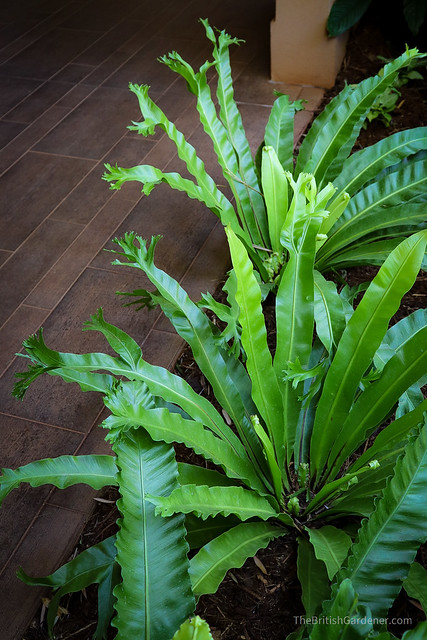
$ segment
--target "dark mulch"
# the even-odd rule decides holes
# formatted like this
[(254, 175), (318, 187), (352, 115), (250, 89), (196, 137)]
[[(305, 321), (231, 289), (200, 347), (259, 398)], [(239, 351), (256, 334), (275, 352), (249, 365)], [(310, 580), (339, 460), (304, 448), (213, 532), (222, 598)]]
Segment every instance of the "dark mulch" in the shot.
[[(211, 624), (216, 640), (284, 640), (287, 634), (297, 627), (296, 617), (303, 614), (299, 585), (296, 574), (296, 549), (294, 540), (283, 538), (271, 543), (268, 548), (259, 552), (255, 559), (249, 559), (241, 569), (230, 571), (215, 595), (200, 598), (197, 611)], [(374, 15), (353, 31), (344, 63), (335, 88), (326, 96), (327, 101), (347, 83), (354, 83), (376, 73), (382, 65), (377, 56), (391, 57), (400, 53), (377, 26)], [(361, 135), (356, 146), (364, 147), (395, 131), (427, 124), (426, 100), (427, 96), (427, 81), (415, 81), (403, 87), (400, 103), (394, 114), (390, 128), (375, 120)], [(62, 605), (69, 615), (63, 615), (56, 628), (56, 637), (60, 639), (89, 640), (96, 626), (96, 589), (90, 589), (85, 593), (80, 593), (64, 599)], [(114, 533), (117, 514), (110, 502), (99, 502), (82, 536), (79, 551)], [(421, 273), (413, 290), (405, 297), (398, 317), (406, 316), (417, 308), (426, 306), (427, 299), (426, 275)], [(412, 602), (402, 592), (389, 617), (411, 618), (414, 624), (425, 617), (416, 602)], [(186, 353), (177, 364), (179, 370), (198, 391), (208, 391), (205, 381), (193, 363), (190, 354)], [(45, 640), (47, 636), (44, 623), (40, 622), (42, 609), (25, 635), (25, 640)], [(348, 270), (346, 277), (350, 285), (371, 280), (376, 270), (368, 268)], [(396, 625), (390, 629), (399, 636), (408, 627)], [(104, 499), (114, 501), (116, 492), (110, 490), (104, 494)], [(418, 558), (426, 566), (427, 552), (424, 548)], [(108, 639), (115, 637), (112, 629)]]

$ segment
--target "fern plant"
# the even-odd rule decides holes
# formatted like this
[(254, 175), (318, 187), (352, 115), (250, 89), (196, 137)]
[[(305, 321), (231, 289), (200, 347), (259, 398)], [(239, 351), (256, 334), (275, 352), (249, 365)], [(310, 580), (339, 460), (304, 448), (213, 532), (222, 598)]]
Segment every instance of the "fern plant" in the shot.
[[(344, 606), (355, 589), (361, 606), (371, 606), (373, 614), (387, 610), (408, 575), (418, 548), (427, 537), (427, 507), (423, 495), (427, 471), (427, 428), (424, 415), (427, 405), (420, 389), (427, 375), (426, 313), (419, 310), (388, 329), (389, 322), (418, 274), (427, 242), (427, 231), (420, 231), (401, 242), (385, 261), (354, 311), (348, 286), (341, 293), (314, 268), (319, 231), (327, 218), (313, 175), (301, 174), (297, 181), (284, 174), (294, 197), (278, 238), (289, 255), (275, 295), (276, 343), (269, 348), (262, 304), (262, 287), (245, 245), (229, 226), (227, 232), (233, 266), (226, 288), (229, 304), (205, 299), (197, 306), (178, 283), (153, 263), (157, 236), (148, 244), (131, 232), (118, 241), (118, 263), (141, 269), (156, 288), (142, 297), (159, 306), (191, 349), (195, 361), (211, 385), (218, 408), (195, 392), (181, 377), (145, 361), (138, 345), (126, 333), (106, 322), (100, 310), (84, 328), (101, 332), (117, 355), (64, 353), (47, 348), (41, 332), (24, 343), (32, 363), (15, 387), (15, 395), (22, 398), (28, 385), (44, 372), (79, 384), (82, 389), (102, 392), (111, 415), (103, 422), (115, 456), (66, 457), (35, 462), (0, 476), (0, 498), (23, 482), (64, 486), (83, 481), (95, 487), (117, 483), (121, 494), (118, 536), (87, 552), (46, 580), (58, 588), (57, 596), (95, 580), (104, 594), (118, 580), (107, 612), (114, 606), (117, 638), (141, 637), (169, 640), (194, 607), (194, 597), (215, 592), (227, 571), (279, 536), (298, 536), (303, 599), (306, 609), (315, 613), (332, 594), (332, 608)], [(184, 444), (212, 464), (212, 469), (175, 461), (172, 443)], [(350, 515), (367, 518), (354, 545), (339, 524)], [(204, 305), (216, 310), (227, 326), (222, 332), (203, 310)], [(392, 553), (394, 574), (371, 563)], [(303, 577), (314, 556), (321, 562), (308, 580)], [(324, 588), (315, 596), (311, 587), (319, 571)], [(186, 544), (198, 551), (188, 561)], [(393, 413), (396, 417), (382, 431), (378, 430)], [(100, 637), (108, 616), (104, 605)], [(300, 637), (319, 632), (307, 627)], [(377, 505), (374, 501), (384, 490), (384, 497)]]
[[(378, 97), (394, 85), (400, 71), (422, 56), (416, 49), (411, 49), (385, 66), (381, 73), (354, 86), (348, 86), (326, 106), (313, 122), (299, 150), (294, 168), (293, 148), (295, 112), (302, 108), (301, 101), (291, 102), (287, 95), (280, 95), (274, 103), (266, 126), (263, 146), (272, 147), (277, 157), (274, 171), (290, 171), (295, 182), (302, 173), (312, 173), (320, 190), (332, 181), (336, 189), (329, 192), (325, 208), (331, 213), (322, 230), (324, 241), (317, 246), (316, 267), (322, 272), (335, 268), (364, 264), (380, 265), (388, 254), (404, 237), (425, 226), (427, 127), (421, 127), (399, 132), (371, 146), (350, 155), (363, 123)], [(143, 119), (128, 128), (149, 136), (159, 127), (174, 142), (179, 157), (185, 164), (192, 179), (184, 178), (177, 172), (168, 173), (149, 165), (124, 168), (107, 165), (104, 179), (111, 183), (111, 189), (119, 189), (126, 181), (140, 181), (147, 196), (160, 181), (187, 193), (189, 197), (201, 201), (235, 232), (244, 245), (264, 281), (274, 281), (288, 258), (288, 251), (278, 243), (278, 233), (287, 214), (291, 192), (282, 181), (283, 191), (277, 191), (271, 177), (273, 160), (259, 151), (254, 161), (245, 135), (241, 117), (234, 98), (229, 55), (229, 47), (240, 42), (223, 31), (217, 35), (206, 20), (202, 20), (208, 39), (213, 43), (213, 60), (205, 62), (197, 73), (176, 51), (162, 57), (160, 61), (184, 78), (188, 89), (197, 97), (197, 109), (205, 131), (211, 139), (219, 164), (232, 195), (230, 200), (218, 187), (193, 146), (150, 98), (148, 86), (131, 84), (130, 89), (137, 96)], [(207, 76), (212, 67), (217, 74), (217, 109)]]

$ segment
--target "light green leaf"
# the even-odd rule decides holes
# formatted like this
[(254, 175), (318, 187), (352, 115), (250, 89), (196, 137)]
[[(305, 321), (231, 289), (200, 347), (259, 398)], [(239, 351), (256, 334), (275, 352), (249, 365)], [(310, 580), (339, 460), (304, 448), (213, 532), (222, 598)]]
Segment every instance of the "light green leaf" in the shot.
[(188, 463), (178, 462), (178, 481), (180, 485), (184, 485), (195, 484), (209, 486), (234, 486), (235, 484), (232, 480), (225, 475), (215, 470)]
[(161, 296), (167, 303), (167, 308), (162, 308), (174, 324), (176, 331), (190, 345), (194, 357), (202, 372), (210, 382), (215, 396), (234, 424), (255, 468), (265, 466), (261, 447), (250, 422), (250, 416), (257, 412), (250, 396), (250, 380), (241, 362), (221, 348), (218, 342), (217, 335), (207, 317), (189, 297), (176, 280), (154, 265), (154, 250), (157, 239), (154, 239), (148, 249), (145, 241), (133, 233), (126, 233), (124, 238), (116, 241), (123, 251), (123, 255), (128, 262), (122, 263), (116, 260), (115, 264), (126, 264), (142, 270), (152, 282)]
[(403, 393), (427, 373), (427, 351), (424, 347), (427, 343), (427, 324), (419, 333), (415, 334), (402, 345), (384, 367), (379, 379), (374, 381), (360, 394), (343, 423), (340, 430), (335, 434), (335, 439), (328, 460), (328, 466), (331, 470), (330, 474), (333, 478), (346, 458), (362, 444), (377, 426), (381, 424)]
[(301, 585), (302, 593), (302, 600), (305, 611), (305, 615), (310, 618), (318, 614), (321, 608), (322, 602), (330, 596), (330, 588), (325, 563), (315, 557), (313, 545), (304, 538), (298, 537), (298, 551), (297, 568), (298, 578)]
[(425, 640), (427, 632), (427, 621), (423, 621), (418, 624), (415, 628), (407, 631), (402, 635), (402, 640)]
[(272, 358), (267, 343), (267, 335), (261, 302), (261, 293), (259, 285), (255, 277), (252, 264), (244, 247), (231, 229), (226, 229), (234, 269), (237, 279), (236, 299), (240, 308), (240, 323), (242, 327), (242, 344), (247, 357), (246, 365), (252, 384), (252, 396), (258, 410), (252, 414), (259, 414), (265, 422), (269, 436), (274, 445), (279, 464), (283, 459), (283, 434), (282, 401), (277, 378), (272, 365)]
[(352, 154), (344, 163), (341, 172), (334, 181), (334, 185), (337, 189), (334, 200), (343, 192), (347, 192), (352, 196), (369, 181), (375, 179), (383, 169), (397, 164), (403, 159), (410, 156), (420, 150), (427, 149), (427, 127), (418, 127), (411, 129), (397, 132), (383, 139), (378, 142)]
[(50, 636), (52, 634), (54, 623), (56, 619), (60, 598), (64, 595), (82, 590), (93, 584), (98, 584), (98, 624), (94, 638), (104, 638), (113, 612), (112, 590), (120, 579), (118, 567), (115, 561), (116, 555), (115, 536), (111, 536), (105, 540), (85, 550), (53, 573), (45, 577), (33, 578), (29, 576), (20, 568), (16, 576), (29, 585), (50, 587), (57, 590), (49, 605), (47, 618)]
[(108, 485), (117, 485), (117, 469), (114, 457), (107, 455), (96, 455), (92, 454), (83, 456), (63, 456), (35, 461), (15, 469), (2, 469), (0, 477), (0, 504), (8, 494), (22, 483), (27, 483), (34, 487), (50, 484), (62, 489), (80, 483), (87, 484), (96, 490)]
[(425, 613), (427, 612), (427, 570), (422, 565), (415, 561), (411, 566), (407, 577), (403, 582), (403, 586), (408, 596), (419, 601)]
[(272, 146), (264, 146), (262, 152), (261, 171), (262, 185), (267, 211), (268, 229), (272, 250), (280, 255), (283, 251), (280, 241), (280, 235), (288, 210), (288, 194), (289, 184), (285, 173), (280, 163), (275, 150)]
[(265, 520), (279, 516), (278, 512), (273, 508), (268, 500), (253, 492), (241, 487), (213, 487), (193, 485), (184, 485), (173, 490), (169, 496), (162, 497), (150, 495), (149, 500), (156, 505), (156, 513), (166, 517), (176, 513), (193, 513), (199, 517), (204, 518), (220, 514), (224, 516), (235, 515), (242, 521), (255, 517)]
[[(227, 132), (228, 137), (236, 155), (237, 160), (239, 185), (239, 195), (241, 199), (242, 213), (248, 227), (255, 226), (260, 237), (267, 241), (268, 237), (265, 208), (259, 185), (249, 144), (246, 137), (241, 116), (233, 96), (233, 87), (230, 64), (229, 49), (230, 44), (239, 44), (238, 40), (229, 36), (225, 31), (221, 31), (216, 42), (215, 34), (206, 21), (202, 20), (208, 36), (214, 44), (213, 55), (218, 75), (217, 97), (220, 109), (219, 116)], [(256, 238), (251, 233), (252, 239)]]
[(188, 575), (188, 546), (185, 542), (184, 516), (180, 514), (165, 520), (154, 515), (154, 507), (145, 497), (148, 492), (161, 496), (167, 495), (177, 484), (177, 470), (173, 449), (170, 445), (154, 443), (142, 429), (124, 434), (113, 444), (119, 470), (119, 482), (121, 497), (117, 504), (121, 514), (117, 539), (117, 561), (120, 565), (123, 582), (113, 590), (117, 600), (115, 607), (117, 614), (112, 623), (118, 630), (117, 639), (142, 638), (160, 640), (170, 640), (176, 630), (194, 609), (194, 600)]
[(343, 531), (327, 524), (319, 529), (308, 529), (310, 541), (314, 548), (316, 559), (324, 561), (330, 581), (340, 569), (347, 555), (352, 542), (350, 537)]
[(294, 120), (295, 112), (301, 110), (303, 107), (302, 101), (291, 102), (288, 95), (281, 95), (274, 101), (266, 127), (265, 132), (264, 142), (266, 146), (272, 146), (276, 153), (280, 163), (284, 170), (288, 171), (292, 171), (293, 167), (294, 128)]
[(427, 481), (427, 425), (424, 425), (418, 437), (414, 438), (406, 447), (405, 455), (399, 459), (396, 464), (394, 476), (385, 488), (381, 499), (377, 502), (375, 510), (368, 520), (363, 521), (357, 540), (351, 548), (347, 567), (338, 573), (337, 582), (349, 578), (359, 596), (360, 602), (370, 606), (373, 616), (378, 617), (384, 616), (401, 589), (402, 582), (406, 578), (419, 546), (427, 540), (427, 504), (425, 500), (425, 489)]
[(368, 638), (370, 633), (374, 629), (371, 620), (370, 610), (363, 605), (359, 604), (357, 595), (353, 586), (349, 579), (345, 579), (339, 586), (338, 590), (333, 600), (325, 602), (323, 610), (319, 620), (314, 626), (309, 636), (310, 640), (324, 640), (326, 636), (328, 640), (360, 640)]
[(128, 431), (139, 426), (144, 428), (154, 440), (168, 443), (179, 442), (190, 448), (207, 459), (222, 467), (229, 477), (242, 479), (250, 486), (263, 490), (262, 484), (244, 453), (234, 451), (229, 443), (219, 438), (203, 427), (201, 423), (183, 418), (179, 413), (172, 413), (166, 408), (146, 408), (140, 400), (139, 387), (137, 383), (130, 382), (122, 384), (104, 401), (113, 414), (104, 421), (103, 426), (110, 430), (108, 439), (113, 439), (122, 431)]
[(182, 624), (180, 628), (174, 635), (172, 640), (213, 640), (208, 624), (198, 616), (186, 621)]
[(313, 123), (300, 148), (296, 169), (296, 175), (303, 171), (313, 173), (319, 185), (332, 180), (339, 174), (343, 161), (349, 156), (366, 116), (375, 100), (388, 87), (392, 85), (399, 71), (420, 55), (417, 49), (408, 49), (405, 53), (385, 66), (381, 74), (364, 80), (355, 87), (346, 87), (339, 95), (334, 98)]
[(341, 338), (336, 354), (326, 377), (321, 397), (319, 401), (312, 433), (311, 466), (312, 476), (319, 476), (336, 438), (337, 432), (346, 419), (362, 377), (370, 365), (374, 355), (382, 341), (387, 329), (389, 321), (398, 308), (401, 298), (411, 287), (418, 273), (427, 241), (427, 231), (415, 234), (400, 244), (390, 255), (370, 285), (353, 315), (349, 320)]
[(280, 528), (264, 522), (252, 522), (250, 523), (242, 523), (217, 537), (201, 549), (190, 561), (190, 575), (193, 591), (196, 596), (215, 592), (229, 569), (241, 567), (248, 558), (256, 554), (258, 550), (266, 547), (270, 541), (275, 538), (286, 534), (286, 530)]
[(336, 286), (333, 282), (327, 281), (318, 271), (314, 271), (314, 318), (316, 326), (316, 332), (326, 349), (330, 354), (334, 347), (338, 344), (345, 327), (346, 321), (343, 301), (337, 292)]

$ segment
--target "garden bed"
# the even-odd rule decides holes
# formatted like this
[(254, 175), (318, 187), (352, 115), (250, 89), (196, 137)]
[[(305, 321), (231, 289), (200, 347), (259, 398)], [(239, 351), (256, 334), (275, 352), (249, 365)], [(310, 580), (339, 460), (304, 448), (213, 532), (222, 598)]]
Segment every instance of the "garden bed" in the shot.
[[(216, 593), (211, 596), (203, 596), (198, 603), (197, 612), (208, 621), (217, 640), (283, 640), (286, 635), (298, 627), (300, 617), (304, 612), (300, 598), (300, 588), (296, 573), (296, 549), (294, 540), (291, 535), (271, 543), (267, 549), (260, 551), (254, 559), (249, 559), (241, 569), (230, 571)], [(396, 54), (373, 23), (364, 22), (354, 31), (348, 45), (348, 51), (336, 85), (326, 97), (326, 102), (347, 83), (355, 83), (377, 72), (382, 64), (377, 56), (390, 57)], [(389, 128), (377, 118), (361, 135), (355, 148), (362, 148), (396, 131), (427, 124), (425, 101), (427, 97), (427, 84), (425, 80), (405, 84)], [(61, 602), (64, 611), (56, 627), (56, 638), (61, 639), (85, 640), (91, 638), (96, 624), (96, 589), (92, 588), (83, 593), (75, 594)], [(82, 536), (79, 551), (113, 534), (117, 515), (114, 505), (116, 495), (114, 489), (101, 494), (103, 502), (97, 502), (97, 507)], [(414, 288), (404, 299), (398, 317), (404, 317), (416, 309), (427, 306), (426, 275), (420, 274)], [(177, 369), (196, 390), (210, 394), (205, 381), (193, 362), (189, 352), (185, 352), (177, 363)], [(413, 619), (413, 626), (425, 616), (413, 601), (401, 594), (396, 602), (389, 617)], [(25, 635), (25, 640), (43, 640), (48, 637), (45, 628), (45, 610), (42, 608)], [(351, 269), (345, 276), (351, 285), (371, 279), (375, 272), (372, 268)], [(389, 628), (398, 636), (409, 627), (398, 624)], [(426, 566), (427, 554), (425, 549), (420, 551), (418, 560)], [(114, 638), (116, 632), (112, 629), (108, 638)]]

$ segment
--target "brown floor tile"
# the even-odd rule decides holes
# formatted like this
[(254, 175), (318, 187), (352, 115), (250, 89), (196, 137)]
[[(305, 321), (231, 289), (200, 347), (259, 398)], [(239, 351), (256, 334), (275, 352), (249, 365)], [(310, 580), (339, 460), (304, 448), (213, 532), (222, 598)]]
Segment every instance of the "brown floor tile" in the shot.
[[(84, 158), (99, 159), (122, 137), (127, 123), (138, 118), (139, 110), (133, 97), (124, 85), (122, 90), (101, 87), (95, 91), (78, 107), (74, 110), (36, 145), (36, 150), (45, 152)], [(117, 118), (117, 114), (121, 114), (121, 118)]]
[(72, 83), (57, 82), (53, 81), (51, 82), (46, 82), (26, 99), (24, 100), (16, 107), (8, 113), (7, 118), (17, 122), (30, 124), (41, 115), (50, 107), (66, 95), (73, 87)]
[(106, 182), (102, 180), (102, 175), (105, 170), (102, 162), (100, 163), (94, 163), (92, 170), (81, 180), (64, 200), (59, 205), (52, 214), (53, 219), (69, 221), (82, 225), (86, 225), (99, 211), (108, 201), (112, 196), (112, 192), (110, 191)]
[(242, 103), (238, 103), (238, 107), (240, 111), (246, 136), (249, 142), (253, 157), (255, 157), (256, 152), (264, 137), (265, 128), (271, 111), (271, 106), (264, 106)]
[(0, 250), (0, 267), (12, 254), (12, 252), (10, 251), (4, 250)]
[(58, 101), (57, 106), (62, 107), (72, 110), (84, 100), (86, 99), (93, 89), (86, 85), (78, 84), (74, 86)]
[[(83, 83), (93, 87), (99, 87), (123, 65), (129, 58), (131, 54), (125, 51), (116, 51), (108, 57), (104, 62), (94, 69), (95, 70), (85, 78)], [(127, 81), (126, 87), (127, 85), (130, 80)]]
[[(177, 279), (183, 276), (188, 267), (216, 223), (216, 216), (200, 203), (190, 199), (182, 192), (171, 192), (170, 188), (163, 184), (156, 187), (149, 197), (143, 197), (116, 231), (115, 236), (123, 236), (126, 231), (134, 231), (149, 241), (152, 235), (163, 235), (156, 248), (155, 264)], [(110, 267), (114, 255), (101, 251), (92, 262), (92, 266), (104, 268), (123, 269), (130, 273), (136, 269), (129, 267)], [(107, 242), (106, 248), (114, 248), (114, 244)], [(174, 222), (173, 228), (171, 221), (172, 214)]]
[(46, 220), (28, 239), (0, 269), (0, 296), (2, 300), (0, 311), (0, 326), (15, 311), (18, 306), (28, 295), (37, 283), (49, 270), (55, 263), (80, 231), (80, 226), (60, 221)]
[(4, 16), (2, 16), (2, 23), (0, 26), (0, 48), (6, 47), (8, 44), (12, 43), (35, 26), (37, 25), (38, 21), (36, 17), (31, 17), (22, 13), (18, 19), (12, 23), (6, 22)]
[(295, 114), (294, 137), (294, 143), (295, 145), (309, 125), (313, 118), (313, 113), (309, 111), (301, 111)]
[(74, 12), (72, 16), (62, 23), (63, 28), (75, 30), (83, 29), (87, 30), (105, 32), (113, 28), (122, 17), (126, 17), (133, 9), (135, 3), (130, 0), (121, 0), (119, 16), (117, 9), (117, 3), (113, 0), (88, 0), (82, 4), (80, 9)]
[[(105, 319), (109, 322), (123, 328), (141, 345), (159, 315), (158, 311), (137, 313), (133, 310), (123, 306), (122, 299), (115, 295), (115, 291), (130, 291), (147, 285), (140, 273), (135, 270), (131, 273), (117, 267), (114, 272), (92, 269), (86, 270), (54, 311), (44, 323), (44, 339), (49, 347), (60, 351), (81, 353), (92, 352), (112, 352), (102, 334), (94, 331), (82, 331), (84, 322), (100, 307), (105, 307)], [(83, 393), (76, 384), (67, 384), (55, 377), (47, 376), (38, 379), (29, 389), (23, 403), (10, 396), (15, 379), (14, 372), (26, 370), (27, 362), (21, 358), (17, 358), (2, 378), (0, 386), (0, 410), (6, 413), (85, 433), (89, 431), (102, 405), (101, 395), (94, 392)]]
[(317, 87), (307, 86), (303, 87), (299, 96), (300, 99), (304, 99), (306, 101), (305, 105), (305, 109), (312, 112), (316, 110), (319, 106), (323, 99), (324, 94), (324, 90)]
[[(5, 468), (15, 468), (29, 463), (35, 460), (73, 454), (83, 439), (82, 434), (62, 430), (8, 416), (1, 415), (3, 443), (0, 459), (0, 467)], [(11, 549), (15, 548), (19, 543), (22, 535), (42, 507), (52, 490), (52, 485), (37, 488), (33, 488), (26, 484), (22, 484), (19, 488), (11, 492), (2, 505), (0, 512), (0, 571), (9, 559)]]
[(101, 178), (105, 170), (104, 163), (107, 162), (113, 165), (117, 164), (125, 167), (140, 164), (153, 147), (154, 143), (151, 139), (146, 139), (141, 136), (130, 138), (125, 136), (109, 151), (101, 162), (94, 166), (92, 170), (74, 189), (52, 214), (53, 219), (69, 220), (81, 224), (87, 224), (95, 217), (103, 206), (116, 194), (116, 201), (126, 200), (135, 203), (141, 196), (141, 187), (135, 183), (129, 183), (123, 186), (119, 193), (111, 190), (108, 183)]
[(74, 84), (78, 83), (84, 80), (89, 74), (93, 72), (95, 66), (90, 64), (86, 64), (78, 63), (74, 62), (67, 65), (54, 75), (52, 79), (56, 82), (68, 82)]
[(123, 198), (113, 197), (106, 205), (81, 232), (64, 252), (56, 263), (35, 287), (25, 301), (26, 304), (39, 306), (50, 309), (54, 308), (90, 262), (93, 256), (102, 249), (116, 229), (129, 212), (133, 205)]
[(18, 122), (13, 122), (4, 120), (0, 120), (0, 149), (5, 146), (25, 129), (26, 125)]
[(169, 369), (172, 369), (177, 359), (185, 346), (184, 342), (175, 332), (170, 323), (168, 327), (170, 331), (153, 329), (147, 339), (142, 346), (143, 357), (149, 363)]
[[(14, 165), (0, 179), (0, 185), (2, 193), (2, 201), (0, 205), (0, 236), (3, 249), (14, 250), (22, 243), (66, 196), (93, 166), (93, 161), (30, 152)], [(42, 245), (46, 244), (40, 235), (39, 240)], [(39, 248), (34, 247), (37, 253)]]
[(14, 358), (16, 353), (21, 350), (22, 346), (23, 338), (35, 333), (46, 318), (48, 314), (48, 310), (22, 305), (10, 316), (0, 329), (0, 375)]
[[(7, 594), (7, 598), (2, 598), (0, 605), (0, 619), (2, 623), (2, 640), (21, 640), (31, 618), (35, 613), (41, 602), (40, 598), (45, 590), (39, 588), (27, 586), (16, 577), (16, 570), (21, 565), (29, 575), (36, 576), (49, 574), (61, 564), (67, 560), (84, 525), (85, 517), (82, 513), (50, 506), (46, 506), (15, 554), (12, 558), (6, 570), (0, 577), (0, 591)], [(15, 608), (11, 603), (19, 603), (19, 609)], [(25, 610), (26, 616), (22, 615)]]
[[(144, 41), (141, 21), (129, 19), (125, 19), (117, 24), (95, 42), (81, 54), (76, 58), (75, 62), (86, 65), (99, 65), (119, 48), (123, 49), (126, 43), (134, 37), (136, 33), (139, 33), (139, 49)], [(115, 11), (110, 15), (115, 16)], [(101, 13), (105, 14), (104, 8)]]
[[(70, 62), (90, 45), (93, 40), (93, 34), (85, 30), (55, 28), (42, 38), (27, 47), (20, 53), (0, 66), (0, 74), (5, 75), (19, 76), (23, 78), (29, 78), (47, 80), (65, 65)], [(56, 55), (50, 55), (53, 50)]]
[(6, 171), (22, 156), (49, 131), (68, 114), (69, 109), (61, 107), (53, 106), (33, 123), (26, 128), (3, 149), (0, 152), (0, 175)]
[(175, 80), (175, 74), (165, 65), (159, 62), (157, 58), (173, 50), (178, 51), (182, 57), (190, 63), (198, 53), (201, 47), (199, 39), (195, 41), (182, 39), (177, 32), (173, 38), (166, 38), (155, 36), (145, 43), (143, 48), (134, 55), (115, 73), (105, 82), (105, 86), (120, 88), (126, 87), (130, 81), (137, 84), (149, 84), (153, 92), (165, 91)]
[(20, 78), (4, 76), (1, 76), (1, 65), (0, 67), (0, 116), (3, 116), (17, 105), (20, 101), (24, 99), (38, 88), (42, 83), (43, 81), (29, 78)]
[(235, 83), (235, 97), (236, 101), (254, 104), (265, 105), (272, 105), (276, 98), (275, 91), (287, 94), (293, 100), (297, 99), (301, 91), (301, 87), (282, 83), (270, 82), (266, 82), (265, 77), (254, 77), (243, 72), (237, 79)]
[[(192, 300), (197, 303), (201, 298), (201, 294), (207, 292), (214, 293), (220, 280), (230, 267), (230, 263), (229, 252), (222, 224), (218, 221), (203, 245), (200, 245), (200, 250), (184, 275), (180, 280), (180, 284)], [(174, 331), (167, 317), (161, 316), (159, 320), (155, 325), (155, 329), (161, 331)]]

